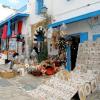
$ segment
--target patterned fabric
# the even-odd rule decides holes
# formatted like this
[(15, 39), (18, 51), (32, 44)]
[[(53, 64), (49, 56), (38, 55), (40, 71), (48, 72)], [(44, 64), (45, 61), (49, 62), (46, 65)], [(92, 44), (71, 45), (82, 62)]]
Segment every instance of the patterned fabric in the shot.
[(8, 25), (8, 27), (7, 36), (10, 37), (12, 33), (11, 30), (11, 22), (9, 20)]
[(40, 27), (36, 29), (35, 34), (33, 38), (36, 43), (39, 42), (40, 42), (44, 41), (45, 37), (45, 29), (44, 28), (40, 26)]
[(6, 39), (7, 37), (7, 32), (8, 26), (6, 25), (5, 24), (3, 28), (2, 39)]
[(22, 32), (22, 27), (23, 23), (24, 22), (20, 21), (18, 23), (18, 34), (21, 34)]

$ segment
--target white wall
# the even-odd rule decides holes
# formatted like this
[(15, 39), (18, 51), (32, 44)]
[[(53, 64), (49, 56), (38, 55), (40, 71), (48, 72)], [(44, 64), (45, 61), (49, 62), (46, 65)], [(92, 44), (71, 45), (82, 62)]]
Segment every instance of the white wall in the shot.
[[(76, 16), (77, 16), (91, 12), (98, 10), (100, 10), (100, 0), (69, 0), (71, 1), (63, 0), (44, 0), (44, 3), (48, 9), (48, 14), (52, 15), (54, 19), (53, 18), (53, 22), (55, 19), (55, 23), (56, 22), (66, 19), (72, 18)], [(36, 0), (29, 0), (28, 6), (28, 10), (27, 10), (30, 15), (29, 18), (29, 22), (30, 24), (34, 24), (42, 20), (44, 18), (38, 15), (36, 15)], [(90, 6), (86, 6), (87, 4), (91, 4)]]
[[(93, 18), (91, 19), (86, 20), (78, 22), (77, 22), (70, 24), (67, 25), (68, 29), (68, 34), (73, 34), (83, 32), (88, 32), (90, 42), (91, 40), (92, 42), (93, 35), (96, 34), (100, 34), (100, 15), (98, 19), (98, 20), (95, 21)], [(91, 25), (91, 21), (92, 23), (92, 28)], [(94, 22), (93, 23), (93, 21), (94, 21)]]
[(28, 19), (30, 24), (31, 25), (36, 23), (42, 20), (44, 18), (36, 14), (36, 0), (29, 0), (28, 6), (27, 9), (28, 7), (28, 12), (30, 15)]
[(41, 16), (37, 15), (36, 14), (35, 10), (36, 12), (36, 7), (35, 3), (36, 5), (36, 0), (29, 0), (29, 4), (28, 2), (27, 7), (28, 8), (26, 12), (27, 13), (29, 14), (29, 17), (24, 19), (23, 20), (22, 35), (23, 34), (25, 38), (25, 42), (26, 46), (25, 44), (26, 57), (29, 57), (30, 51), (30, 43), (29, 43), (31, 40), (31, 25), (32, 25), (42, 20), (43, 18)]
[[(95, 11), (100, 10), (100, 0), (69, 0), (71, 1), (63, 0), (44, 0), (45, 2), (46, 7), (47, 5), (48, 10), (48, 14), (49, 14), (53, 16), (52, 23), (58, 22), (63, 20), (68, 19), (82, 15)], [(91, 29), (91, 25), (88, 23), (91, 23), (91, 20), (84, 20), (86, 21), (82, 21), (73, 23), (67, 25), (68, 27), (68, 34), (71, 34), (83, 32), (88, 32), (89, 36), (89, 39), (91, 42), (93, 34), (96, 34), (100, 33), (100, 25), (94, 25)], [(99, 18), (99, 23), (100, 21), (100, 16)], [(87, 5), (90, 4), (89, 6)], [(93, 22), (93, 19), (92, 20)]]
[[(62, 20), (71, 18), (81, 15), (91, 12), (98, 10), (100, 10), (100, 0), (70, 0), (69, 2), (66, 0), (44, 0), (45, 2), (45, 4), (48, 8), (48, 13), (54, 16), (52, 17), (54, 18), (53, 21), (57, 22)], [(90, 4), (90, 6), (86, 6), (89, 4)]]
[[(53, 21), (57, 22), (67, 19), (75, 17), (81, 15), (91, 12), (98, 10), (100, 10), (100, 0), (70, 0), (69, 2), (66, 0), (44, 0), (44, 2), (46, 6), (48, 9), (48, 14), (52, 15), (53, 17)], [(82, 22), (78, 22), (71, 24), (68, 25), (68, 33), (71, 34), (82, 32), (88, 32), (89, 34), (89, 40), (92, 40), (92, 34), (99, 33), (100, 33), (100, 27), (99, 25), (94, 27), (91, 29), (88, 23), (86, 22), (88, 21), (80, 21)], [(26, 26), (30, 27), (28, 29), (28, 33), (31, 33), (31, 28), (30, 28), (32, 24), (34, 24), (42, 20), (44, 18), (38, 15), (36, 15), (36, 7), (35, 3), (36, 5), (36, 0), (29, 0), (28, 8), (28, 12), (30, 15), (28, 19), (27, 18), (27, 23), (28, 25)], [(86, 6), (87, 4), (91, 4), (90, 6)], [(99, 18), (100, 20), (100, 17)]]

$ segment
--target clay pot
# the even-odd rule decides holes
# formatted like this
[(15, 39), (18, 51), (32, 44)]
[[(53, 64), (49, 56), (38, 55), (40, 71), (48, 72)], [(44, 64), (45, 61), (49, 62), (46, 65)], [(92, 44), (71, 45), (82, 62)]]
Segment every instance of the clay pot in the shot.
[(52, 67), (47, 67), (46, 70), (45, 74), (49, 75), (53, 75), (55, 72), (54, 68)]

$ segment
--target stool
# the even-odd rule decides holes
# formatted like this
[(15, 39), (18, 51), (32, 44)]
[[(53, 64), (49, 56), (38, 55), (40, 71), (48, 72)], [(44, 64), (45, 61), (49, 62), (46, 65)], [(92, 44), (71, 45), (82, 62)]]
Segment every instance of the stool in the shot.
[(20, 72), (20, 75), (23, 76), (25, 75), (25, 72), (24, 68), (20, 68), (19, 67), (18, 72)]

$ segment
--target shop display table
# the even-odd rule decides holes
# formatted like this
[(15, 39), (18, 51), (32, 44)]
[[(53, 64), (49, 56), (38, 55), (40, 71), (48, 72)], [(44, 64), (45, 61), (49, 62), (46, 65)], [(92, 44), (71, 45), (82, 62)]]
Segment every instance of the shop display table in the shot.
[(72, 98), (74, 98), (77, 93), (79, 95), (77, 96), (81, 99), (79, 100), (86, 100), (86, 98), (89, 94), (93, 93), (96, 89), (96, 77), (98, 76), (93, 73), (82, 73), (72, 72), (70, 73), (65, 70), (60, 70), (57, 74), (53, 76), (43, 84), (41, 84), (38, 88), (34, 90), (29, 93), (33, 98), (37, 100), (41, 99), (42, 100), (42, 99), (45, 100), (66, 100), (67, 97), (67, 100), (72, 100)]
[(12, 71), (0, 71), (0, 77), (10, 79), (8, 78), (13, 78), (17, 75), (16, 72)]

